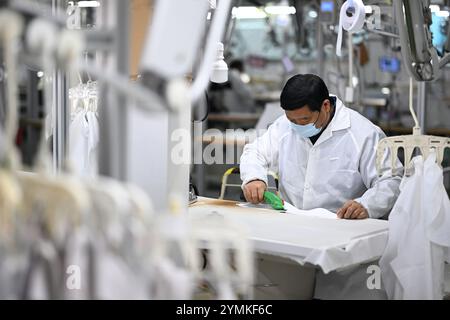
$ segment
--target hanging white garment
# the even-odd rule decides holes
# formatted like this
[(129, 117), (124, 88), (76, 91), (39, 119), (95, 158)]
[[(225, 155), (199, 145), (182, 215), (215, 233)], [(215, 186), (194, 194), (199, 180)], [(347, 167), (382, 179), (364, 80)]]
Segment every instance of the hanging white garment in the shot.
[(435, 154), (431, 154), (424, 163), (421, 156), (413, 159), (415, 171), (411, 177), (404, 177), (400, 187), (401, 193), (390, 215), (389, 222), (389, 238), (387, 247), (380, 261), (383, 284), (390, 299), (442, 299), (444, 291), (444, 261), (450, 261), (450, 202), (443, 185), (443, 170), (435, 163), (436, 159)]
[(95, 112), (90, 111), (86, 113), (86, 117), (88, 122), (88, 149), (87, 154), (88, 168), (88, 172), (89, 176), (96, 176), (98, 172), (98, 154), (99, 132), (99, 124), (97, 116)]
[(93, 111), (81, 111), (76, 114), (70, 125), (70, 129), (69, 158), (75, 174), (87, 177), (95, 177), (98, 171), (97, 158), (97, 149), (99, 138), (99, 126), (97, 117)]
[(105, 243), (100, 243), (103, 241), (98, 241), (95, 246), (96, 259), (95, 274), (96, 295), (95, 299), (104, 300), (146, 300), (150, 298), (149, 286), (144, 277), (130, 266), (124, 259), (124, 258), (111, 251)]

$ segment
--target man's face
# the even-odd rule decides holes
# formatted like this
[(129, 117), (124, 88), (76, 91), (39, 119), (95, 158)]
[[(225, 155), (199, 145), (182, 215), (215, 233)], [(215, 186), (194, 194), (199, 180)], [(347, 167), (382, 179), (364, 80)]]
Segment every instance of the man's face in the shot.
[(325, 126), (329, 120), (329, 118), (331, 111), (331, 104), (328, 99), (323, 102), (321, 109), (321, 112), (317, 111), (311, 111), (308, 105), (299, 108), (294, 110), (289, 110), (285, 111), (287, 118), (292, 122), (296, 124), (301, 125), (315, 124), (315, 128), (321, 128)]

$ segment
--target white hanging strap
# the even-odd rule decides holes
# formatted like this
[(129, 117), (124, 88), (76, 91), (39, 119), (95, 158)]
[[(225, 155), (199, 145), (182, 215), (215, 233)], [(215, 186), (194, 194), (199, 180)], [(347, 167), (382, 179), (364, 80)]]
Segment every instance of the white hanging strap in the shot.
[(79, 85), (82, 85), (83, 83), (81, 75), (79, 71), (77, 71), (77, 75), (79, 80)]
[[(86, 69), (86, 71), (88, 78), (88, 83), (91, 83), (92, 81), (92, 79), (89, 72)], [(89, 52), (85, 51), (85, 60), (87, 66), (88, 64), (88, 53)]]
[(414, 85), (414, 81), (412, 77), (410, 79), (409, 98), (409, 110), (413, 118), (415, 125), (413, 129), (413, 135), (419, 135), (421, 134), (421, 130), (416, 113), (415, 113), (413, 105), (413, 99)]

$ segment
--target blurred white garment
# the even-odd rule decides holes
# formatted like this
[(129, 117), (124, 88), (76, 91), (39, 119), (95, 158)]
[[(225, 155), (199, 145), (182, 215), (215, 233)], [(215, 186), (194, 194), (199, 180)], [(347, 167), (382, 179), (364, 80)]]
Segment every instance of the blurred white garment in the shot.
[(400, 188), (401, 193), (389, 217), (389, 238), (387, 247), (380, 261), (384, 286), (390, 299), (442, 299), (444, 292), (444, 261), (450, 261), (450, 202), (443, 184), (443, 170), (435, 163), (436, 155), (432, 153), (424, 162), (421, 156), (413, 159), (415, 172), (412, 176), (403, 178)]
[(106, 244), (102, 244), (100, 240), (95, 246), (96, 264), (94, 268), (96, 293), (95, 299), (106, 300), (146, 300), (150, 298), (149, 286), (145, 277), (130, 266), (123, 257), (111, 251)]
[(95, 177), (98, 172), (97, 155), (98, 151), (99, 131), (99, 124), (95, 112), (91, 111), (84, 111), (84, 110), (77, 113), (74, 117), (70, 125), (69, 133), (69, 159), (75, 174), (88, 177)]
[(185, 269), (177, 267), (171, 260), (161, 257), (159, 261), (155, 266), (153, 271), (152, 290), (152, 299), (157, 300), (163, 300), (167, 299), (178, 300), (186, 300), (191, 299), (194, 288), (194, 283), (192, 275)]

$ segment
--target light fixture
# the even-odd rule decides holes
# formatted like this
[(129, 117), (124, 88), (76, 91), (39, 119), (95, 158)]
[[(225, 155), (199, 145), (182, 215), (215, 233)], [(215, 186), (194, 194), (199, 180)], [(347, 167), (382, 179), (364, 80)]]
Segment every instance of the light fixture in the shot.
[(217, 46), (217, 54), (215, 63), (213, 65), (213, 69), (210, 77), (210, 81), (214, 83), (224, 83), (228, 81), (228, 67), (225, 61), (224, 60), (224, 54), (223, 56), (224, 48), (223, 43), (219, 42)]
[(244, 73), (243, 72), (240, 76), (242, 82), (245, 83), (249, 83), (251, 80), (250, 76), (248, 74)]
[(296, 12), (296, 11), (295, 7), (289, 6), (266, 6), (264, 10), (267, 14), (272, 15), (286, 15), (295, 14)]
[(232, 15), (234, 18), (241, 19), (263, 19), (267, 17), (267, 14), (262, 10), (256, 7), (246, 6), (242, 7), (233, 7), (232, 11)]
[(386, 95), (390, 95), (391, 90), (389, 89), (391, 88), (385, 87), (384, 86), (381, 90), (382, 94)]
[(100, 2), (98, 1), (78, 1), (77, 6), (80, 7), (98, 7), (100, 6)]
[(430, 5), (429, 8), (432, 13), (435, 13), (440, 11), (440, 9), (439, 5)]
[(313, 10), (312, 10), (308, 12), (308, 16), (313, 19), (315, 19), (319, 16), (318, 15), (317, 11)]
[(44, 76), (44, 72), (42, 71), (38, 71), (37, 73), (37, 77), (40, 78), (42, 78)]
[(436, 16), (444, 18), (448, 18), (450, 15), (449, 11), (442, 10), (440, 11), (439, 11), (435, 13), (436, 15)]

